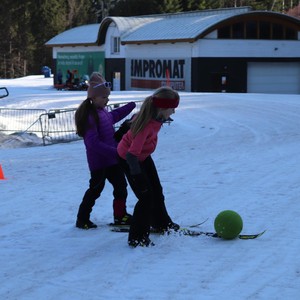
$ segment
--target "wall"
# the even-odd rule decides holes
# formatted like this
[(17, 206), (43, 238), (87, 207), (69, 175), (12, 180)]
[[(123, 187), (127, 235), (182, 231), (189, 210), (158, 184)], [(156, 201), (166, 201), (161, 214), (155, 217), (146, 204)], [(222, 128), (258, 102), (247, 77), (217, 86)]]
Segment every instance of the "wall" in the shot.
[(276, 40), (224, 40), (206, 39), (202, 39), (197, 41), (197, 46), (193, 48), (193, 57), (250, 57), (269, 58), (296, 57), (300, 58), (300, 41)]
[(192, 58), (192, 92), (237, 92), (241, 93), (247, 91), (247, 60), (242, 58), (219, 58), (204, 57), (200, 58)]
[(109, 58), (105, 60), (106, 67), (105, 71), (106, 75), (106, 80), (111, 82), (113, 84), (112, 89), (115, 90), (119, 90), (115, 85), (117, 85), (115, 83), (116, 77), (115, 79), (116, 73), (120, 73), (120, 90), (124, 90), (125, 90), (125, 59), (123, 58), (113, 59), (109, 59)]
[(158, 44), (126, 45), (126, 89), (155, 89), (163, 85), (167, 85), (172, 86), (175, 90), (190, 91), (191, 89), (191, 44), (185, 43), (169, 43), (167, 44)]

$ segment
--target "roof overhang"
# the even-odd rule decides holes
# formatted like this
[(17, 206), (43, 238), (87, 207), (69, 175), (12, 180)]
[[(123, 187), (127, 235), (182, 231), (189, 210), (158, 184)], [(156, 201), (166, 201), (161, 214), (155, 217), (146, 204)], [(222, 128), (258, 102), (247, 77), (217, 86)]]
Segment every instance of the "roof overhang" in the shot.
[(50, 48), (59, 47), (76, 47), (81, 46), (85, 47), (94, 46), (98, 46), (98, 44), (96, 43), (67, 43), (61, 44), (57, 43), (59, 44), (45, 44), (46, 47), (52, 47)]

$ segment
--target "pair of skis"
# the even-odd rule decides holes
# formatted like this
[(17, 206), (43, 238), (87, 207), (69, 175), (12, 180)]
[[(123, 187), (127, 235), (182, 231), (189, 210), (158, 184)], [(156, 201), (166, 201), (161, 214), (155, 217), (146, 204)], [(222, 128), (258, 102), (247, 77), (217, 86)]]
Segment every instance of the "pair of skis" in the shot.
[[(221, 238), (218, 234), (213, 232), (201, 231), (195, 230), (189, 228), (194, 228), (198, 227), (207, 221), (208, 219), (200, 223), (186, 227), (183, 228), (183, 227), (176, 231), (172, 230), (163, 232), (152, 229), (151, 230), (150, 232), (154, 234), (168, 235), (172, 234), (176, 235), (193, 236), (207, 236), (215, 238)], [(129, 231), (129, 226), (125, 225), (119, 225), (109, 224), (111, 227), (111, 232), (128, 233)], [(244, 240), (255, 239), (261, 236), (265, 233), (266, 230), (256, 234), (240, 234), (239, 233), (238, 238)]]

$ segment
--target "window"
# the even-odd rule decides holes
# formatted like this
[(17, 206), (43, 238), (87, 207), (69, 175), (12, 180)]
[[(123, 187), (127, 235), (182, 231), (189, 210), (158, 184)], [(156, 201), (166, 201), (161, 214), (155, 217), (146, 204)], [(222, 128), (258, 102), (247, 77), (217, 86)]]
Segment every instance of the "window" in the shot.
[(267, 21), (259, 20), (247, 20), (243, 22), (237, 22), (230, 25), (227, 25), (218, 29), (218, 39), (262, 39), (267, 40), (271, 39), (276, 40), (297, 40), (297, 30), (285, 24), (279, 23), (272, 23)]
[(230, 38), (230, 26), (225, 26), (221, 28), (218, 31), (218, 38), (222, 39), (226, 39)]
[(246, 38), (249, 39), (257, 39), (257, 22), (253, 21), (249, 21), (247, 22), (246, 23)]
[(289, 40), (297, 40), (297, 36), (296, 31), (290, 28), (286, 28), (286, 39)]
[(269, 39), (271, 38), (270, 23), (271, 22), (261, 21), (259, 25), (259, 38), (262, 39)]
[(280, 24), (273, 24), (273, 39), (277, 40), (284, 39), (284, 30), (282, 25)]
[(233, 24), (232, 27), (232, 37), (235, 39), (243, 39), (244, 37), (244, 23), (240, 22)]
[(111, 40), (111, 54), (119, 54), (120, 52), (120, 37), (112, 37)]

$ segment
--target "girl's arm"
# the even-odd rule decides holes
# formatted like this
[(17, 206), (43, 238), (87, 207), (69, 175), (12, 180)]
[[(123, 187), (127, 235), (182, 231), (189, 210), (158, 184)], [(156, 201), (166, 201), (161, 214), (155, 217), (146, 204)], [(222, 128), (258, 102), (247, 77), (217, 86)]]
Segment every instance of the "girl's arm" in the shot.
[(132, 112), (132, 111), (136, 106), (135, 102), (131, 102), (112, 111), (109, 113), (111, 114), (113, 118), (113, 122), (114, 124), (118, 122), (124, 118)]

